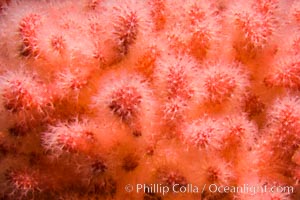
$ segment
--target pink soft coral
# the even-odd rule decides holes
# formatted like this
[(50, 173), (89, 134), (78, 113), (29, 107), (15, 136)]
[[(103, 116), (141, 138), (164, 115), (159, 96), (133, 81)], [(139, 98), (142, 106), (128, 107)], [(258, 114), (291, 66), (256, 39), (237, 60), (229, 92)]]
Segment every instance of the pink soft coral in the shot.
[[(61, 0), (5, 0), (0, 2), (0, 192), (0, 199), (214, 199), (299, 199), (300, 161), (299, 155), (300, 135), (300, 103), (299, 99), (300, 79), (299, 33), (300, 10), (298, 1), (270, 0), (233, 1), (223, 0), (205, 0), (201, 1), (167, 0)], [(290, 188), (294, 190), (248, 194), (231, 191), (227, 193), (219, 192), (227, 186), (236, 188), (243, 185), (262, 187)], [(155, 184), (170, 188), (167, 193), (150, 190)], [(144, 190), (137, 191), (137, 184), (143, 185)], [(213, 188), (219, 186), (221, 190), (212, 191), (208, 188)], [(190, 192), (178, 192), (192, 189)]]

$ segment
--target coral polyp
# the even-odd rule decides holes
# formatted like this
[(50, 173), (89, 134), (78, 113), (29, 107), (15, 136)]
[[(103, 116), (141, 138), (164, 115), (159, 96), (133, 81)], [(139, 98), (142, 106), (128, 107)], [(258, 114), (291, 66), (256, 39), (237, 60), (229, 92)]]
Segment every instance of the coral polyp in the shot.
[(34, 57), (38, 56), (39, 52), (37, 42), (36, 30), (40, 22), (40, 18), (42, 18), (37, 14), (30, 14), (22, 19), (20, 23), (19, 28), (22, 39), (23, 46), (21, 52), (22, 55), (26, 56), (30, 56)]
[(54, 154), (54, 156), (59, 156), (65, 152), (74, 152), (83, 151), (87, 149), (88, 143), (93, 143), (94, 133), (92, 132), (92, 128), (88, 127), (88, 125), (83, 123), (77, 122), (75, 122), (70, 124), (64, 123), (58, 123), (57, 125), (48, 127), (49, 131), (42, 133), (42, 145), (44, 146), (45, 150), (47, 150)]

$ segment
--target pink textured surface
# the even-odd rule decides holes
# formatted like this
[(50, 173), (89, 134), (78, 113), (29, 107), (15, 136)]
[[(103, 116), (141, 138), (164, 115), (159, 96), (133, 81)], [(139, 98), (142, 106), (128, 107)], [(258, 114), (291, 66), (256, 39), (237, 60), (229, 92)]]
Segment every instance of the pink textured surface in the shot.
[[(0, 199), (6, 200), (23, 199), (53, 199), (66, 200), (83, 199), (150, 200), (167, 199), (294, 200), (300, 199), (300, 38), (300, 3), (296, 0), (188, 0), (0, 0)], [(213, 192), (207, 187), (214, 184), (223, 187), (236, 187), (246, 185), (260, 187), (293, 187), (293, 191), (269, 192)], [(136, 184), (157, 185), (174, 189), (199, 187), (199, 192), (164, 193), (157, 191), (137, 191)], [(132, 184), (133, 191), (127, 192), (125, 186)]]

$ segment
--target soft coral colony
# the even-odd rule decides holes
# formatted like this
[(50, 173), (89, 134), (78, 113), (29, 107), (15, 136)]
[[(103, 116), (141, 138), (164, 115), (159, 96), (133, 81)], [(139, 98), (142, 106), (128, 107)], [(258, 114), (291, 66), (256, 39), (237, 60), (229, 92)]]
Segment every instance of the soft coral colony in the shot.
[[(300, 3), (292, 0), (231, 0), (175, 0), (79, 0), (1, 0), (0, 5), (0, 182), (1, 199), (198, 199), (278, 200), (299, 199), (300, 153)], [(249, 193), (235, 192), (223, 193), (213, 192), (206, 188), (198, 193), (176, 193), (126, 192), (123, 187), (129, 184), (160, 184), (164, 187), (213, 184), (221, 186), (248, 186), (285, 188), (292, 187), (293, 191), (284, 191)]]

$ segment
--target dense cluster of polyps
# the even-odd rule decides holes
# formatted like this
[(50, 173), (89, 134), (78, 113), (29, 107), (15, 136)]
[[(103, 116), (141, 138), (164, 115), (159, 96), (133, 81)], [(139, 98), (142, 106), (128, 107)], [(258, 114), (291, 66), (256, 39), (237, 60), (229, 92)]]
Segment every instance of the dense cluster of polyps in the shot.
[[(0, 199), (164, 199), (233, 199), (284, 200), (300, 198), (300, 101), (299, 97), (300, 81), (300, 5), (297, 0), (202, 0), (123, 0), (0, 0)], [(260, 188), (271, 187), (282, 188), (273, 192), (215, 192), (202, 186), (217, 185), (221, 187), (255, 186)], [(158, 186), (176, 189), (200, 187), (198, 192), (174, 192), (162, 193), (150, 187)], [(138, 183), (148, 188), (138, 193), (135, 187)], [(124, 188), (128, 184), (132, 184), (134, 190), (128, 193)]]

